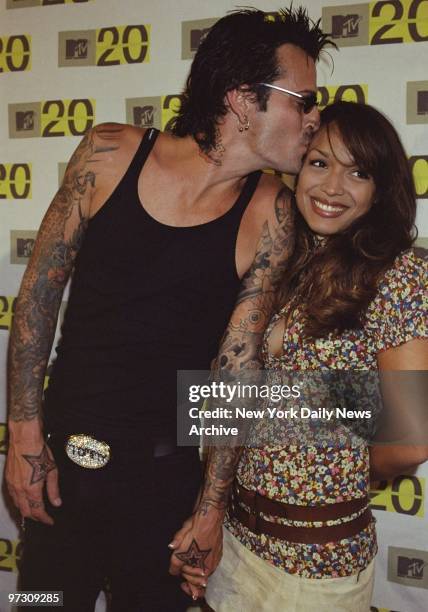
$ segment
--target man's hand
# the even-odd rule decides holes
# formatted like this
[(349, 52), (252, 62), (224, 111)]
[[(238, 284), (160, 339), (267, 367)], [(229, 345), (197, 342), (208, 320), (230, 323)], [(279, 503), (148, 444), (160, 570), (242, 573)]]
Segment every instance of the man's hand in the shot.
[(222, 555), (222, 525), (224, 512), (213, 507), (202, 502), (195, 514), (183, 524), (182, 528), (177, 532), (169, 546), (174, 551), (171, 557), (170, 568), (170, 573), (174, 575), (182, 575), (186, 582), (182, 584), (183, 590), (195, 599), (202, 596), (209, 576), (215, 571)]
[(43, 489), (46, 482), (47, 495), (51, 504), (55, 506), (61, 506), (58, 484), (58, 472), (51, 451), (45, 443), (41, 432), (41, 428), (33, 422), (27, 423), (15, 423), (11, 433), (6, 468), (6, 480), (8, 490), (15, 504), (23, 517), (30, 518), (51, 525), (53, 524), (53, 519), (46, 513), (43, 497)]

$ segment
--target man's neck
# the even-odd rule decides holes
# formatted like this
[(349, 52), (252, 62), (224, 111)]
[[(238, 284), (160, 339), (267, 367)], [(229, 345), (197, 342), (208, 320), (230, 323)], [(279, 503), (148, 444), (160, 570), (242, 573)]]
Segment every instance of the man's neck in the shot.
[(189, 136), (178, 138), (168, 135), (164, 135), (164, 148), (159, 151), (162, 159), (162, 166), (169, 167), (171, 171), (189, 179), (195, 188), (198, 183), (202, 190), (224, 183), (237, 184), (245, 177), (252, 172), (260, 169), (258, 161), (245, 144), (244, 140), (227, 130), (219, 130), (219, 137), (215, 146), (207, 153), (201, 149), (193, 137)]

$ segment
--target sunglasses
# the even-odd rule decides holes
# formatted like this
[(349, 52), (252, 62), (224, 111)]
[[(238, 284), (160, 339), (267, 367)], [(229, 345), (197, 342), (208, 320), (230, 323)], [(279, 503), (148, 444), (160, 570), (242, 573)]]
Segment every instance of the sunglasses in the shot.
[(317, 95), (315, 92), (308, 94), (303, 95), (272, 84), (264, 83), (259, 83), (259, 85), (270, 88), (274, 90), (291, 96), (297, 98), (301, 102), (304, 115), (310, 113), (314, 107), (318, 106)]

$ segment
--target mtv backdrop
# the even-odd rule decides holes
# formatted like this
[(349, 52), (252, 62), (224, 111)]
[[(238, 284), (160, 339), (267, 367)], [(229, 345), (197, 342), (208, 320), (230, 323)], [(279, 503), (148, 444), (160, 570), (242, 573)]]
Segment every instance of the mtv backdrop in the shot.
[[(198, 43), (214, 21), (236, 5), (233, 0), (119, 0), (0, 0), (0, 230), (0, 469), (4, 464), (7, 445), (5, 375), (7, 341), (22, 273), (33, 248), (37, 228), (63, 174), (66, 161), (86, 130), (96, 123), (107, 121), (129, 122), (143, 127), (154, 126), (166, 130), (180, 103), (180, 91)], [(428, 87), (425, 59), (428, 55), (428, 0), (391, 0), (356, 4), (342, 0), (311, 0), (307, 4), (313, 19), (322, 18), (323, 29), (333, 37), (341, 50), (331, 53), (335, 66), (323, 60), (318, 69), (319, 97), (322, 106), (339, 99), (367, 101), (384, 111), (398, 128), (410, 158), (418, 197), (419, 243), (428, 247)], [(416, 612), (428, 609), (428, 514), (426, 508), (427, 466), (422, 466), (415, 474), (401, 475), (392, 482), (382, 482), (372, 493), (372, 506), (378, 519), (379, 550), (373, 610)], [(17, 565), (21, 551), (20, 537), (11, 510), (2, 499), (0, 509), (0, 610), (11, 610), (6, 593), (15, 591)], [(259, 0), (253, 4), (272, 14), (280, 6), (274, 0)], [(104, 598), (99, 597), (97, 611), (105, 610)]]

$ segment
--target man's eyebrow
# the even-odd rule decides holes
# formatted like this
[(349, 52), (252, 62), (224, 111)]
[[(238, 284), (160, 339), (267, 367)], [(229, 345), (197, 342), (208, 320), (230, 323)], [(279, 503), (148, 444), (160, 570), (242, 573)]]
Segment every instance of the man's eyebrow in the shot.
[(317, 93), (318, 92), (314, 90), (304, 89), (302, 90), (297, 90), (296, 93), (305, 94), (316, 95)]

